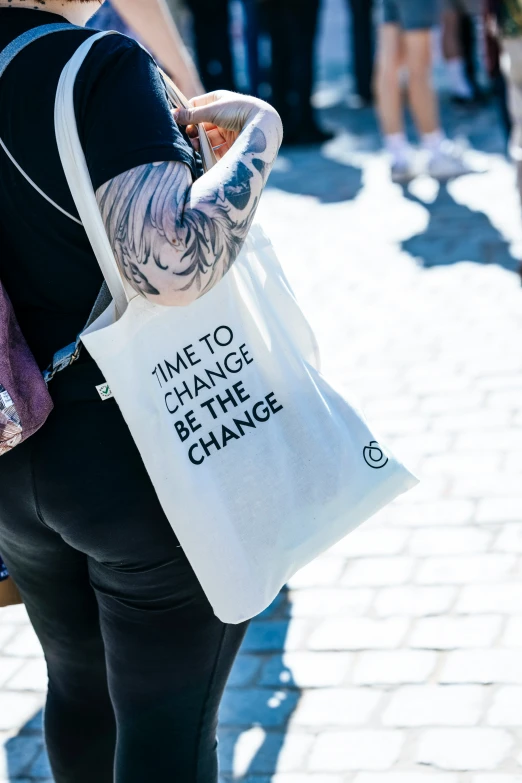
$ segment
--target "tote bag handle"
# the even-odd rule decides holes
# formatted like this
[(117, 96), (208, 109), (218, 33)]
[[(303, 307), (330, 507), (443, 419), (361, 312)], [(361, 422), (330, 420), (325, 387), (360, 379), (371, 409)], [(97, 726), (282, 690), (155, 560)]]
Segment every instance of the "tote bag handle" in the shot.
[[(218, 162), (207, 134), (202, 126), (198, 126), (198, 133), (200, 145), (200, 152), (205, 172), (209, 170)], [(169, 76), (159, 69), (165, 83), (168, 95), (173, 104), (177, 107), (184, 108), (191, 108), (189, 101), (172, 81)]]
[[(56, 139), (61, 160), (71, 193), (85, 230), (115, 304), (117, 317), (121, 317), (126, 310), (128, 302), (139, 295), (121, 275), (112, 250), (98, 206), (78, 132), (74, 106), (74, 87), (77, 75), (86, 57), (94, 44), (106, 35), (117, 34), (113, 31), (104, 31), (90, 37), (78, 48), (63, 70), (58, 84), (54, 114)], [(203, 128), (199, 128), (199, 135), (204, 166), (207, 171), (217, 162), (210, 143)], [(176, 106), (188, 107), (190, 103), (167, 76), (163, 74), (168, 95)]]

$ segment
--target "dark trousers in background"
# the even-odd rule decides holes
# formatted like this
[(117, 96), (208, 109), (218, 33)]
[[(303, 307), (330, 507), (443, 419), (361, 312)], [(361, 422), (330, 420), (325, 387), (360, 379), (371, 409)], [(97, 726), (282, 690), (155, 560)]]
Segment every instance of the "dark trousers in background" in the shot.
[(187, 0), (187, 5), (193, 16), (195, 46), (197, 62), (201, 79), (208, 92), (220, 89), (236, 90), (232, 54), (232, 45), (230, 28), (229, 5), (228, 0)]
[(115, 402), (96, 399), (94, 385), (101, 380), (86, 365), (76, 364), (55, 378), (50, 387), (57, 406), (42, 429), (3, 458), (0, 476), (0, 550), (17, 584), (45, 654), (50, 678), (44, 725), (55, 783), (217, 783), (216, 731), (218, 707), (234, 659), (247, 625), (225, 625), (216, 618), (161, 508), (138, 451)]
[(272, 57), (271, 78), (272, 96), (270, 100), (281, 116), (286, 140), (290, 141), (315, 126), (311, 100), (314, 76), (314, 46), (317, 27), (320, 0), (264, 0), (263, 7), (265, 18), (272, 44)]
[(373, 0), (349, 0), (350, 9), (352, 17), (351, 38), (353, 57), (353, 65), (356, 93), (365, 101), (371, 101), (373, 92), (373, 65), (374, 61), (373, 24)]

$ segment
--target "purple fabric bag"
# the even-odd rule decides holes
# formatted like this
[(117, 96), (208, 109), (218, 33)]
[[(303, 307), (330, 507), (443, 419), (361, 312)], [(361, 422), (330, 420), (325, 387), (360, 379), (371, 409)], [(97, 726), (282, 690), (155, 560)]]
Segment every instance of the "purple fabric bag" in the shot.
[(9, 451), (38, 430), (45, 422), (53, 407), (52, 401), (42, 374), (27, 344), (16, 319), (9, 297), (0, 282), (0, 455)]

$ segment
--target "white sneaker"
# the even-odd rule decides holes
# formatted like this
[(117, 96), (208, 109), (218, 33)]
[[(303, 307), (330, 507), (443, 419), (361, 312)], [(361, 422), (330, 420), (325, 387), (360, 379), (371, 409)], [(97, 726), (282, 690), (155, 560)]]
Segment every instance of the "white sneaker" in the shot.
[(408, 182), (415, 178), (416, 172), (411, 157), (392, 161), (391, 166), (391, 178), (393, 182), (399, 184)]
[(438, 180), (445, 180), (471, 173), (477, 172), (465, 159), (465, 151), (453, 142), (445, 140), (437, 151), (430, 154), (428, 162), (428, 171), (429, 175)]

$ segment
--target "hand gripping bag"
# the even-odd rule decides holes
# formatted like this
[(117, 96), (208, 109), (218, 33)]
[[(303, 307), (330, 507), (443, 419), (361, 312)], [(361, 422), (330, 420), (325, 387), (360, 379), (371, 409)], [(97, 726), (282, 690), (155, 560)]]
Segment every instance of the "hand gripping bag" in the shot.
[(231, 270), (215, 287), (188, 307), (163, 307), (138, 296), (120, 276), (100, 215), (77, 132), (73, 101), (74, 77), (98, 35), (81, 45), (62, 73), (56, 99), (55, 124), (60, 155), (74, 200), (115, 301), (81, 338), (100, 367), (130, 429), (165, 512), (217, 616), (226, 623), (238, 623), (252, 617), (269, 605), (288, 578), (417, 481), (378, 439), (359, 411), (334, 390), (315, 367), (315, 346), (311, 330), (293, 298), (267, 238), (255, 227)]

